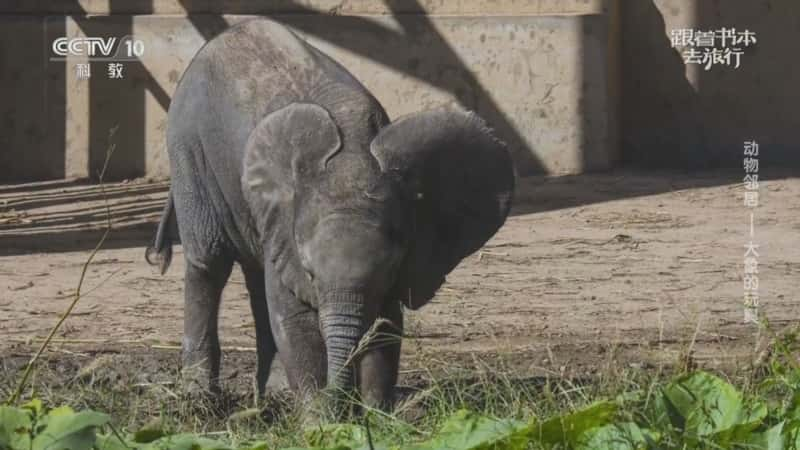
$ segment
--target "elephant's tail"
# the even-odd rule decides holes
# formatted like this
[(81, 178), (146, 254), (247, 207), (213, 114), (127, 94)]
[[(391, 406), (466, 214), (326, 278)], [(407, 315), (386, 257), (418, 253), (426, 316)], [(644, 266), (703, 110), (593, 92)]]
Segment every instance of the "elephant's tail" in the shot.
[(162, 275), (166, 272), (171, 262), (173, 237), (177, 228), (177, 222), (175, 214), (173, 197), (170, 189), (166, 204), (159, 223), (155, 237), (151, 245), (147, 247), (145, 254), (146, 261), (151, 265), (158, 265)]

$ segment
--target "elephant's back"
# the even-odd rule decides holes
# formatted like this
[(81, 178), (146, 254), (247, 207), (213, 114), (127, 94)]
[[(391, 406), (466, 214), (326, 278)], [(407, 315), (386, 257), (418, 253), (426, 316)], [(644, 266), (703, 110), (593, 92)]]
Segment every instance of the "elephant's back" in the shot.
[[(238, 101), (237, 106), (244, 108), (249, 107), (248, 101), (255, 102), (280, 93), (290, 93), (300, 98), (318, 72), (318, 64), (312, 54), (311, 47), (282, 25), (267, 19), (260, 18), (246, 21), (229, 29), (213, 39), (199, 51), (192, 63), (202, 75), (214, 81), (225, 93)], [(187, 72), (194, 68), (190, 67)]]
[(299, 38), (282, 24), (258, 17), (233, 26), (208, 42), (193, 58), (178, 84), (168, 112), (167, 143), (171, 159), (194, 158), (205, 172), (196, 175), (202, 178), (219, 217), (226, 217), (226, 231), (241, 252), (260, 247), (256, 230), (251, 229), (252, 218), (241, 190), (241, 177), (244, 148), (250, 134), (260, 120), (271, 112), (295, 102), (312, 101), (322, 85), (344, 84), (357, 91), (367, 92), (347, 71), (331, 59)]
[[(194, 116), (196, 121), (205, 125), (207, 130), (225, 127), (225, 131), (243, 131), (247, 124), (253, 124), (272, 109), (277, 109), (274, 104), (301, 100), (318, 70), (318, 65), (309, 46), (285, 27), (268, 19), (252, 19), (232, 27), (211, 40), (199, 50), (185, 71), (177, 87), (170, 109), (170, 121), (180, 128), (186, 118)], [(206, 123), (205, 117), (212, 119)]]
[(348, 111), (355, 107), (367, 110), (382, 109), (360, 82), (334, 60), (301, 39), (283, 25), (265, 18), (258, 18), (245, 21), (223, 32), (201, 48), (190, 63), (177, 86), (169, 112), (168, 125), (168, 139), (173, 135), (197, 134), (206, 148), (217, 154), (221, 152), (242, 152), (250, 132), (263, 117), (294, 102), (313, 102), (327, 108), (335, 117), (345, 101)]

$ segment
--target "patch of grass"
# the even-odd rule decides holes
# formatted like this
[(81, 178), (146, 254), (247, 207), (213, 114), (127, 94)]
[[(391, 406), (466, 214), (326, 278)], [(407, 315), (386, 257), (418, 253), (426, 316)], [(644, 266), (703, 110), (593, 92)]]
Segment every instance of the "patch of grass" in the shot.
[[(287, 392), (273, 392), (263, 399), (256, 399), (253, 386), (240, 380), (226, 384), (224, 396), (213, 402), (183, 395), (175, 384), (179, 382), (178, 356), (171, 354), (147, 352), (134, 359), (127, 355), (102, 355), (108, 360), (94, 366), (63, 357), (42, 359), (23, 397), (41, 399), (45, 405), (68, 405), (78, 411), (96, 410), (107, 413), (121, 434), (130, 435), (155, 430), (158, 434), (193, 433), (222, 440), (235, 447), (258, 440), (270, 448), (346, 445), (365, 442), (368, 427), (370, 440), (398, 448), (412, 448), (422, 441), (439, 442), (448, 431), (467, 439), (471, 430), (535, 430), (543, 436), (555, 435), (558, 443), (530, 440), (527, 448), (592, 448), (559, 434), (564, 427), (578, 427), (589, 419), (595, 430), (592, 439), (619, 438), (619, 433), (657, 439), (658, 447), (622, 447), (618, 448), (735, 448), (734, 442), (767, 438), (769, 432), (782, 436), (784, 445), (800, 428), (800, 376), (797, 333), (788, 333), (775, 338), (758, 365), (727, 374), (690, 371), (692, 363), (654, 370), (645, 370), (608, 364), (601, 372), (582, 378), (555, 375), (530, 378), (508, 369), (502, 362), (443, 365), (407, 378), (394, 412), (390, 414), (364, 408), (364, 413), (351, 418), (347, 423), (329, 426), (324, 414), (317, 425), (308, 425), (309, 408)], [(24, 360), (5, 359), (0, 370), (0, 394), (6, 395), (13, 390)], [(768, 448), (750, 442), (751, 448)]]

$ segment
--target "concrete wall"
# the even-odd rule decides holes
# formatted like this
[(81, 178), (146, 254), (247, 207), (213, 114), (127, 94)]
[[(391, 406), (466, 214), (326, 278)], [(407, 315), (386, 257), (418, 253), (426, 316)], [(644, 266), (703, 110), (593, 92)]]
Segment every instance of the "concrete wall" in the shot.
[[(800, 116), (797, 112), (800, 101), (800, 88), (796, 75), (800, 70), (800, 2), (787, 0), (647, 0), (626, 2), (622, 12), (622, 91), (621, 140), (623, 161), (658, 167), (671, 166), (741, 166), (743, 141), (753, 139), (760, 143), (761, 173), (769, 174), (769, 167), (800, 166)], [(756, 32), (758, 44), (745, 50), (740, 69), (718, 67), (708, 71), (696, 65), (685, 65), (677, 50), (671, 48), (669, 30), (682, 28), (712, 30), (722, 27)]]
[[(510, 145), (520, 173), (572, 173), (609, 167), (615, 159), (608, 78), (609, 24), (605, 2), (584, 0), (523, 2), (517, 0), (475, 1), (427, 1), (333, 0), (260, 2), (163, 1), (62, 1), (50, 2), (13, 1), (0, 3), (0, 116), (4, 132), (0, 136), (0, 181), (94, 176), (102, 166), (110, 141), (116, 146), (108, 173), (113, 178), (168, 175), (164, 142), (165, 117), (170, 99), (182, 71), (202, 44), (232, 24), (264, 13), (286, 24), (351, 70), (377, 96), (392, 118), (447, 102), (456, 102), (483, 115)], [(59, 36), (119, 36), (132, 35), (145, 42), (146, 52), (139, 62), (125, 62), (125, 80), (107, 79), (105, 63), (93, 62), (91, 80), (76, 79), (74, 68), (81, 58), (50, 62), (49, 44)]]
[[(800, 93), (791, 74), (800, 72), (800, 2), (765, 0), (537, 0), (228, 0), (7, 0), (0, 3), (0, 182), (93, 176), (101, 169), (109, 144), (109, 130), (116, 129), (109, 177), (164, 176), (168, 173), (164, 142), (165, 114), (180, 74), (203, 43), (234, 23), (258, 15), (268, 15), (288, 25), (348, 67), (370, 89), (394, 117), (445, 102), (456, 102), (485, 116), (510, 145), (520, 173), (576, 173), (607, 168), (621, 162), (655, 166), (701, 167), (740, 164), (742, 140), (755, 139), (763, 144), (762, 164), (800, 166), (798, 101)], [(670, 47), (669, 30), (676, 28), (714, 29), (724, 26), (756, 31), (760, 43), (747, 51), (740, 69), (716, 68), (709, 72), (684, 64), (678, 50)], [(125, 63), (125, 80), (108, 80), (102, 62), (94, 62), (90, 81), (75, 79), (74, 66), (81, 60), (50, 61), (50, 43), (59, 36), (135, 36), (145, 42), (146, 54), (138, 61)]]
[(598, 14), (606, 12), (608, 3), (604, 0), (390, 0), (180, 0), (4, 0), (0, 5), (0, 13), (13, 14), (87, 14), (98, 15), (121, 14), (256, 14), (317, 13), (333, 15), (363, 15), (425, 13), (431, 15), (531, 15), (554, 14)]

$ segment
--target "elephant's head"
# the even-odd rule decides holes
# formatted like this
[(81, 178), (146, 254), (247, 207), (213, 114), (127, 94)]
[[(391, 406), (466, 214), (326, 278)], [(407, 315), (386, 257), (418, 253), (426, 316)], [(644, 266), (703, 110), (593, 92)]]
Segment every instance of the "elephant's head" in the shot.
[(473, 113), (440, 109), (410, 115), (386, 126), (381, 117), (362, 116), (363, 124), (337, 124), (329, 112), (317, 105), (295, 103), (266, 116), (251, 134), (246, 151), (243, 187), (264, 240), (264, 256), (280, 275), (283, 286), (318, 308), (321, 331), (327, 347), (329, 385), (351, 387), (354, 379), (350, 358), (361, 337), (374, 321), (383, 302), (400, 300), (409, 308), (417, 308), (429, 301), (458, 262), (481, 247), (503, 224), (510, 208), (514, 182), (512, 162), (504, 145), (494, 138), (486, 124)]

